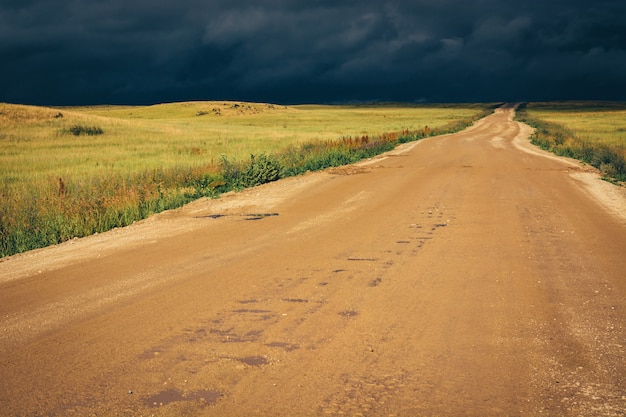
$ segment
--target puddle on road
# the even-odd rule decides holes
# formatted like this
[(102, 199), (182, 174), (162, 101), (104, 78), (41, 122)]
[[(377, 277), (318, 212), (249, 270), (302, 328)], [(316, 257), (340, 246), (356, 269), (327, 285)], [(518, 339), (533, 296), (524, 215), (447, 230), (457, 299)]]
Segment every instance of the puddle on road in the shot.
[(213, 214), (209, 215), (205, 215), (195, 216), (192, 218), (199, 219), (217, 219), (228, 216), (225, 214)]
[(199, 401), (207, 405), (214, 405), (224, 394), (218, 391), (204, 390), (193, 391), (184, 393), (175, 389), (170, 388), (146, 398), (143, 400), (146, 405), (150, 407), (160, 407), (175, 402), (186, 402)]
[(284, 349), (286, 352), (290, 352), (296, 350), (300, 348), (300, 345), (296, 344), (291, 344), (283, 342), (271, 342), (273, 343), (266, 344), (267, 347), (280, 348)]
[(310, 301), (306, 299), (292, 298), (288, 298), (290, 299), (282, 299), (283, 302), (298, 303), (307, 303)]
[(164, 352), (164, 350), (159, 348), (152, 348), (154, 349), (149, 349), (138, 355), (139, 360), (140, 359), (152, 359), (159, 356), (160, 354)]
[(258, 309), (236, 309), (238, 310), (233, 310), (233, 313), (242, 314), (250, 314), (257, 315), (256, 318), (257, 320), (266, 321), (271, 319), (276, 316), (274, 312), (270, 310)]
[(258, 214), (249, 214), (243, 215), (247, 218), (244, 220), (259, 220), (263, 219), (267, 217), (272, 217), (277, 216), (280, 214), (278, 213), (262, 213)]
[(245, 220), (260, 220), (267, 217), (271, 217), (278, 216), (280, 213), (253, 213), (251, 214), (215, 214), (198, 216), (194, 216), (194, 218), (199, 219), (205, 218), (212, 219), (219, 219), (225, 217), (232, 217), (236, 216), (245, 217)]
[(251, 357), (235, 358), (234, 359), (243, 363), (250, 366), (258, 366), (265, 365), (269, 364), (269, 362), (265, 357), (259, 356), (249, 356)]
[(255, 341), (259, 339), (263, 333), (263, 330), (253, 330), (248, 332), (243, 336), (233, 332), (233, 328), (227, 330), (213, 329), (209, 330), (211, 334), (216, 334), (222, 338), (221, 343), (242, 343), (251, 342)]
[(382, 278), (378, 277), (370, 282), (369, 285), (371, 287), (375, 287), (379, 285), (382, 281)]
[(260, 300), (256, 299), (250, 299), (246, 300), (240, 300), (239, 303), (244, 304), (251, 304), (260, 302)]
[(234, 313), (241, 313), (239, 314), (248, 313), (253, 313), (257, 314), (264, 313), (274, 313), (270, 310), (256, 309), (236, 309), (238, 310), (233, 310)]

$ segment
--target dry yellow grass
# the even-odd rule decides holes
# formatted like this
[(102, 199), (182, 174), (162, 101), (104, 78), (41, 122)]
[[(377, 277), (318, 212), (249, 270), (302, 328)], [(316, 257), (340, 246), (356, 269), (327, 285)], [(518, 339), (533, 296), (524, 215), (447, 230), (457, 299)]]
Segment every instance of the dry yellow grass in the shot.
[(611, 145), (619, 145), (626, 146), (626, 103), (562, 102), (563, 103), (530, 103), (527, 107), (529, 116), (549, 122), (560, 124), (575, 133), (579, 139)]
[(532, 137), (533, 143), (556, 154), (575, 158), (590, 164), (599, 169), (607, 180), (614, 181), (626, 181), (626, 104), (614, 102), (553, 102), (551, 103), (531, 103), (522, 107), (518, 113), (518, 117), (537, 128)]

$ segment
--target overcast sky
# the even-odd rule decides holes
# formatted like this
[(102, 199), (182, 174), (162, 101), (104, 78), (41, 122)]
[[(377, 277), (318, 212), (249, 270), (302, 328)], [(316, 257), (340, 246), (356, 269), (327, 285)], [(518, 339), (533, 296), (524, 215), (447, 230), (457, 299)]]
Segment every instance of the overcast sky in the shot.
[(239, 100), (281, 103), (380, 101), (472, 102), (574, 99), (626, 100), (626, 1), (622, 0), (349, 0), (0, 0), (0, 98), (2, 102), (37, 104), (141, 104), (193, 100)]

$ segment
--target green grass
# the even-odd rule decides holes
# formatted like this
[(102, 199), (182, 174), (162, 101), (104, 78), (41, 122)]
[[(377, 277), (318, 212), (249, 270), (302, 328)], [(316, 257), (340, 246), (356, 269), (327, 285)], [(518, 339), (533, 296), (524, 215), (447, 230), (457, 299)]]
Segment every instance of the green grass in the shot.
[(537, 129), (531, 138), (533, 143), (558, 155), (575, 158), (598, 168), (606, 179), (616, 183), (626, 181), (626, 103), (604, 102), (554, 102), (552, 103), (531, 103), (521, 106), (517, 113), (517, 119), (526, 122)]
[(0, 105), (0, 257), (127, 225), (157, 212), (176, 207), (203, 196), (213, 197), (225, 191), (251, 186), (312, 170), (353, 162), (393, 148), (397, 143), (461, 129), (490, 110), (488, 105), (459, 105), (293, 106), (231, 102), (190, 102), (138, 107), (110, 106), (51, 108), (5, 104)]

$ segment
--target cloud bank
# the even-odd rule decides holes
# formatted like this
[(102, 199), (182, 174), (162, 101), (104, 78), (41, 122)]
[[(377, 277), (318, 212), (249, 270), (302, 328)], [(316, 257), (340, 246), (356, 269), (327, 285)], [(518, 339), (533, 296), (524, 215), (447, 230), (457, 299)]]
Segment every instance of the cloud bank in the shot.
[(262, 2), (247, 0), (106, 0), (5, 0), (0, 7), (0, 101), (39, 104), (90, 104), (113, 103), (140, 104), (189, 100), (240, 100), (287, 103), (367, 101), (511, 101), (577, 99), (626, 100), (626, 2), (609, 0), (589, 1), (533, 0), (506, 2), (501, 0), (333, 1), (273, 0)]

